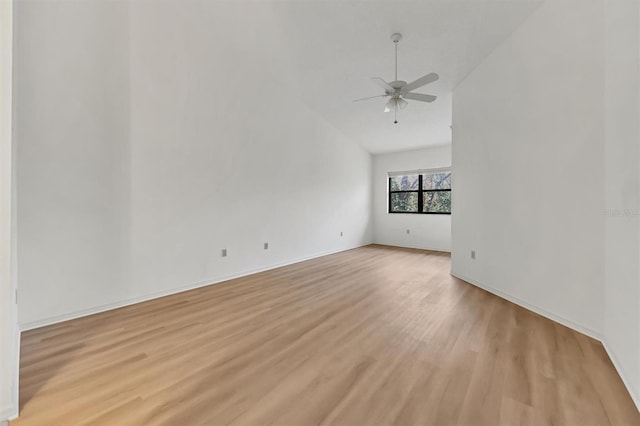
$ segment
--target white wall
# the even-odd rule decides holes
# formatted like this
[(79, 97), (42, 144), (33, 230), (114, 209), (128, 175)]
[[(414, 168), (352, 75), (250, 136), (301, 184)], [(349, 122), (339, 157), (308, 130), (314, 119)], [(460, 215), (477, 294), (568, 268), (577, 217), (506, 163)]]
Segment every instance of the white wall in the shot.
[[(215, 2), (186, 3), (176, 2), (155, 3), (135, 2), (131, 10), (131, 158), (132, 176), (131, 197), (132, 297), (152, 291), (211, 280), (369, 243), (371, 239), (370, 198), (371, 194), (370, 155), (303, 104), (281, 78), (289, 73), (284, 38), (278, 34), (278, 22), (269, 5), (251, 4), (251, 14), (245, 13), (246, 5)], [(232, 37), (219, 31), (222, 20), (236, 19), (239, 27)], [(253, 46), (270, 37), (270, 50), (257, 52)], [(228, 249), (228, 257), (221, 258), (220, 249)], [(269, 250), (263, 250), (263, 242), (269, 242)]]
[(124, 292), (123, 259), (126, 255), (127, 187), (127, 119), (128, 91), (127, 10), (124, 2), (25, 1), (17, 3), (16, 91), (18, 143), (18, 224), (21, 233), (18, 241), (19, 283), (19, 319), (21, 324), (55, 317), (121, 299)]
[[(453, 133), (453, 172), (452, 273), (501, 294), (594, 336), (601, 336), (603, 329), (602, 283), (604, 279), (604, 225), (602, 220), (604, 196), (603, 96), (604, 92), (602, 3), (597, 0), (552, 0), (544, 3), (498, 48), (454, 90)], [(470, 258), (470, 250), (476, 250), (476, 260)]]
[[(555, 0), (545, 2), (504, 44), (491, 54), (454, 92), (453, 175), (453, 202), (452, 273), (458, 276), (601, 340), (633, 397), (639, 405), (640, 373), (640, 167), (639, 128), (640, 72), (639, 6), (635, 0)], [(477, 260), (470, 260), (469, 250), (477, 250)]]
[[(20, 324), (26, 328), (314, 256), (371, 242), (371, 158), (367, 152), (343, 135), (299, 101), (279, 76), (287, 74), (287, 53), (268, 5), (239, 5), (223, 2), (86, 2), (47, 1), (22, 3), (18, 9), (18, 96), (20, 227)], [(219, 34), (218, 20), (231, 18), (238, 22), (237, 35)], [(251, 51), (253, 40), (273, 36), (273, 51)], [(229, 257), (220, 257), (221, 248), (228, 248)]]
[[(405, 171), (434, 168), (447, 167), (451, 166), (451, 144), (423, 149), (387, 154), (380, 154), (373, 157), (373, 227), (374, 242), (381, 244), (444, 251), (451, 251), (451, 215), (443, 215), (388, 214), (388, 172)], [(408, 228), (410, 233), (405, 233)]]
[(640, 8), (636, 0), (606, 0), (605, 5), (605, 161), (605, 231), (604, 342), (611, 357), (635, 399), (636, 403), (640, 407), (640, 199), (640, 85), (640, 33), (639, 28)]
[(15, 169), (13, 165), (14, 152), (12, 137), (12, 66), (13, 44), (13, 1), (1, 1), (0, 6), (0, 422), (16, 416), (18, 409), (18, 389), (17, 385), (19, 344), (16, 308), (14, 293), (15, 287), (15, 237), (16, 233), (15, 218)]

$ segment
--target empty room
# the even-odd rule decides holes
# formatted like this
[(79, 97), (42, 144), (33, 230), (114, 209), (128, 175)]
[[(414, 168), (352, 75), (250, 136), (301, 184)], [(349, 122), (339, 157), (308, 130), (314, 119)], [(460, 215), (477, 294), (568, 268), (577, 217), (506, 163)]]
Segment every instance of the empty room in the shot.
[(640, 1), (631, 0), (0, 0), (0, 425), (297, 425), (378, 426), (395, 425), (640, 425)]

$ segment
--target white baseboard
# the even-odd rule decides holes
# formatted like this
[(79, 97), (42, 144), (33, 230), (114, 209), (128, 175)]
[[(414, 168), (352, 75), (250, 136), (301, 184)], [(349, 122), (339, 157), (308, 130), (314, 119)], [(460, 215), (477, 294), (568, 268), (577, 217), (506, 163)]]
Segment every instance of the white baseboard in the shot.
[(373, 242), (372, 244), (391, 247), (407, 248), (414, 249), (419, 249), (423, 250), (440, 252), (447, 253), (451, 253), (451, 249), (446, 249), (439, 247), (427, 247), (423, 246), (403, 245), (392, 244), (380, 242)]
[(546, 310), (488, 285), (457, 273), (452, 270), (450, 273), (453, 276), (469, 283), (485, 290), (495, 295), (527, 309), (551, 320), (602, 342), (602, 334), (588, 327), (582, 325)]
[(139, 303), (195, 289), (262, 272), (281, 267), (324, 256), (361, 247), (372, 244), (371, 242), (340, 249), (318, 253), (312, 255), (294, 259), (260, 268), (245, 271), (220, 277), (216, 277), (198, 282), (153, 293), (138, 297), (98, 306), (69, 313), (42, 319), (21, 324), (19, 324), (20, 331), (25, 331), (91, 315)]
[(637, 408), (640, 412), (640, 395), (632, 389), (631, 382), (622, 367), (615, 354), (609, 347), (606, 340), (602, 340), (602, 344), (617, 372), (624, 384), (626, 388)]
[(6, 406), (2, 408), (0, 408), (0, 422), (5, 421), (10, 421), (14, 420), (18, 417), (17, 408), (17, 407), (10, 406)]

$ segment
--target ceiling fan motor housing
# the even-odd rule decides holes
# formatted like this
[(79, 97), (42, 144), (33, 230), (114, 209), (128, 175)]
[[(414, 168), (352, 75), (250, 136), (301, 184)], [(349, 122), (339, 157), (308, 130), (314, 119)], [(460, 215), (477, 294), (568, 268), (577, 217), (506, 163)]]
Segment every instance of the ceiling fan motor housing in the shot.
[(396, 81), (390, 82), (389, 85), (394, 88), (396, 93), (400, 91), (403, 87), (407, 85), (407, 82), (405, 81), (398, 80)]

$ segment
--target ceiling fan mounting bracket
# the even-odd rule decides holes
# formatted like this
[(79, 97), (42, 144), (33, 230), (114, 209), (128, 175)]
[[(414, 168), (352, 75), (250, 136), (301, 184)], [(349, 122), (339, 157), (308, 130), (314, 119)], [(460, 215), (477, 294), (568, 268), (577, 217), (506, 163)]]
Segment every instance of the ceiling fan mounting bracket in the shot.
[(395, 43), (397, 43), (402, 40), (402, 34), (400, 33), (395, 33), (391, 35), (391, 40)]

